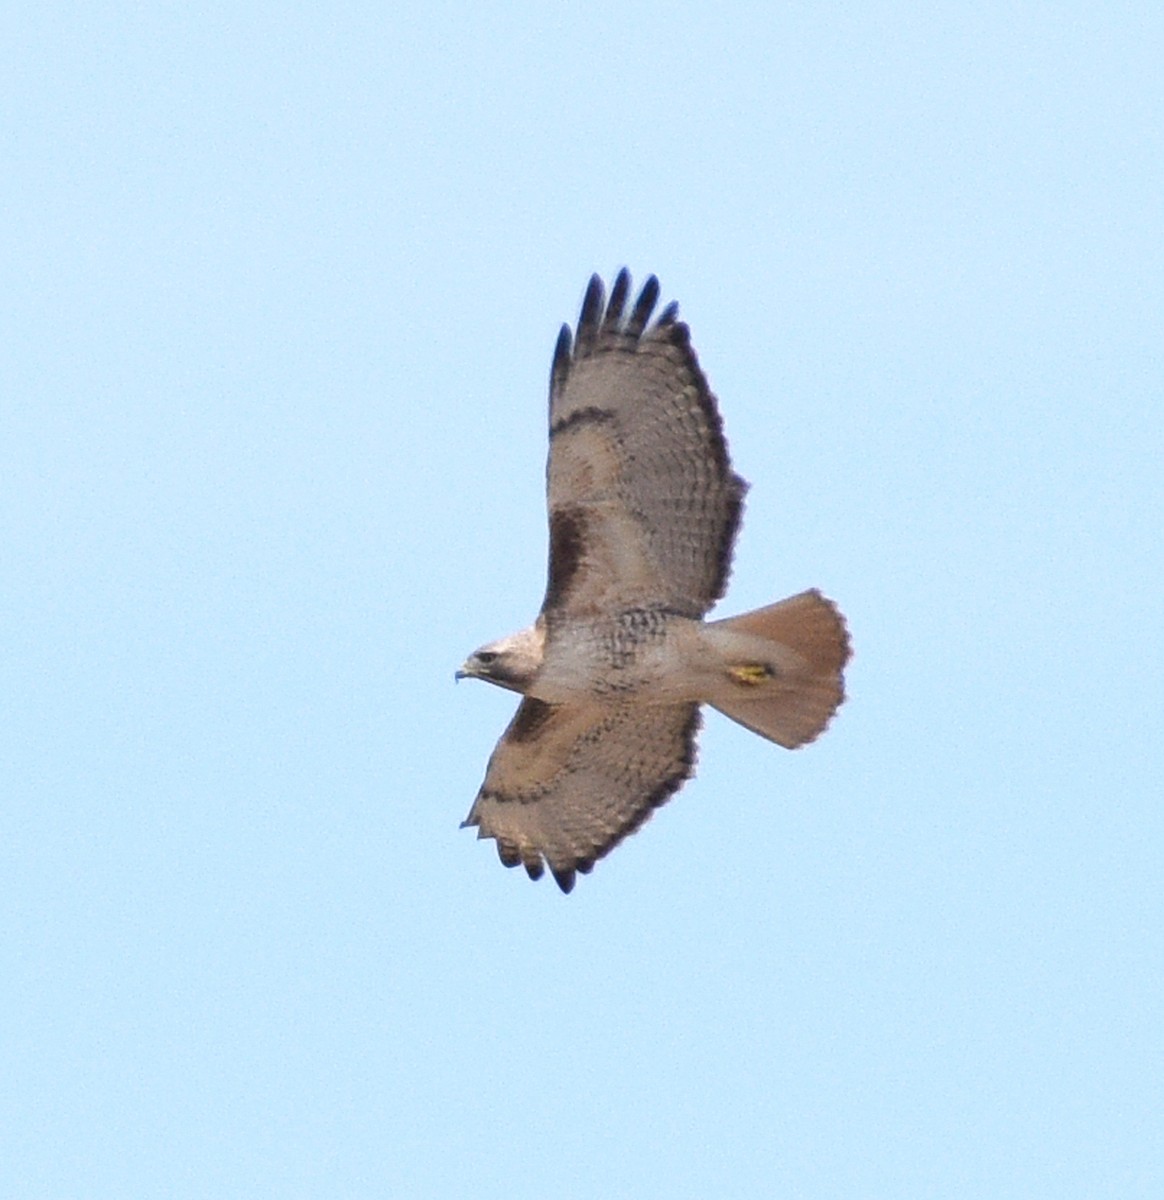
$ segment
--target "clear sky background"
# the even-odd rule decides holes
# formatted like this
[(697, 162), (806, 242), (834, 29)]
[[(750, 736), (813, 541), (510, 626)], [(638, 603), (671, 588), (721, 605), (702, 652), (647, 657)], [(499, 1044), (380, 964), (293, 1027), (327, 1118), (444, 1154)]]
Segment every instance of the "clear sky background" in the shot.
[[(0, 1193), (7, 1197), (454, 1197), (1153, 1198), (1164, 1195), (1164, 549), (1164, 9), (1156, 3), (454, 5), (420, 4), (9, 5), (0, 41)], [(855, 639), (849, 701), (822, 741), (792, 755), (710, 713), (697, 778), (568, 896), (501, 867), (492, 848), (459, 829), (514, 698), (452, 677), (467, 651), (530, 620), (544, 589), (544, 389), (559, 323), (574, 320), (588, 275), (626, 265), (679, 302), (722, 408), (736, 466), (752, 485), (724, 615), (816, 585), (841, 602)]]

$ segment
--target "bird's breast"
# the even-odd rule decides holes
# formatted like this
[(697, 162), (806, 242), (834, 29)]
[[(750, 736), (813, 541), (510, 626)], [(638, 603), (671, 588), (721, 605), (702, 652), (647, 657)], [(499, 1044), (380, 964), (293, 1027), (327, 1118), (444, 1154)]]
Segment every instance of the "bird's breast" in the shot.
[(531, 694), (554, 704), (587, 697), (607, 701), (635, 698), (645, 702), (682, 700), (685, 654), (686, 626), (698, 626), (698, 622), (661, 609), (632, 609), (612, 617), (572, 622), (568, 627), (553, 630), (547, 641), (544, 660)]

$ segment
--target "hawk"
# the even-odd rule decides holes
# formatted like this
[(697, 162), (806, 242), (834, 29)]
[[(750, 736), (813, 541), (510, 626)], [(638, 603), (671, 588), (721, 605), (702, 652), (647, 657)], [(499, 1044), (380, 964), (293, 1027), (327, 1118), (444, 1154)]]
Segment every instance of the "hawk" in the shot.
[(818, 737), (844, 698), (843, 669), (851, 653), (844, 619), (816, 589), (727, 620), (702, 620), (725, 589), (747, 484), (732, 470), (718, 409), (674, 302), (652, 319), (660, 289), (653, 275), (630, 305), (630, 275), (622, 270), (608, 297), (598, 275), (589, 281), (575, 333), (563, 325), (554, 352), (550, 377), (547, 482), (549, 525), (548, 581), (541, 611), (533, 626), (476, 650), (457, 672), (520, 693), (523, 699), (489, 760), (485, 778), (464, 824), (495, 840), (501, 861), (539, 879), (547, 865), (562, 891), (647, 820), (693, 773), (701, 703), (710, 705), (747, 728), (791, 750)]

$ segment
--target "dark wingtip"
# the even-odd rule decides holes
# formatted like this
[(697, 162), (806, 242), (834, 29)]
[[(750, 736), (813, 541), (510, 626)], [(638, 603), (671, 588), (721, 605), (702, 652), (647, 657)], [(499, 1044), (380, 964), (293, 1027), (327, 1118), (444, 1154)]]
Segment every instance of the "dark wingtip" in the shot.
[(629, 271), (624, 267), (619, 272), (614, 282), (603, 323), (604, 327), (617, 326), (622, 318), (631, 281)]
[(575, 870), (573, 868), (559, 869), (551, 868), (553, 876), (559, 887), (564, 894), (569, 894), (572, 890), (575, 884), (576, 880)]
[(651, 275), (645, 282), (635, 303), (633, 311), (627, 325), (627, 332), (636, 339), (641, 335), (647, 324), (658, 300), (660, 288), (657, 276)]
[(563, 324), (560, 330), (553, 355), (551, 373), (551, 395), (562, 386), (569, 372), (571, 362), (573, 346), (573, 337), (569, 325)]
[(595, 273), (590, 280), (585, 294), (577, 328), (576, 342), (580, 351), (589, 348), (595, 340), (603, 315), (605, 300), (605, 291), (603, 280)]
[[(629, 270), (624, 267), (616, 274), (608, 301), (603, 280), (598, 274), (592, 275), (586, 289), (578, 321), (573, 334), (568, 326), (562, 326), (555, 349), (551, 372), (551, 397), (560, 392), (575, 361), (590, 355), (611, 338), (619, 341), (623, 335), (635, 342), (641, 337), (659, 300), (660, 286), (656, 275), (649, 276), (640, 291), (628, 316), (627, 311), (632, 282)], [(678, 310), (677, 304), (671, 303), (664, 311), (659, 324), (673, 324)]]

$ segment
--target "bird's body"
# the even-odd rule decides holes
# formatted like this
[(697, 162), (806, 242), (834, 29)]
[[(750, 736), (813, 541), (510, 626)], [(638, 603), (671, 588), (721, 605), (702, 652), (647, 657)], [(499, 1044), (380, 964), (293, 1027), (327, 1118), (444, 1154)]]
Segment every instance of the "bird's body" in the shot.
[(709, 703), (749, 728), (791, 749), (817, 737), (843, 697), (842, 669), (850, 653), (844, 623), (834, 606), (814, 590), (727, 621), (702, 619), (724, 590), (746, 485), (731, 469), (718, 411), (673, 304), (648, 327), (659, 289), (652, 276), (628, 313), (629, 275), (619, 274), (607, 305), (601, 280), (591, 279), (575, 338), (563, 327), (551, 372), (548, 487), (550, 554), (546, 597), (535, 625), (474, 652), (460, 672), (518, 692), (525, 698), (491, 758), (484, 783), (465, 823), (496, 840), (502, 861), (539, 878), (547, 862), (564, 891), (676, 790), (693, 770), (700, 703)]
[(642, 703), (672, 703), (683, 700), (695, 700), (686, 669), (696, 649), (698, 622), (659, 609), (631, 609), (611, 616), (583, 619), (555, 632), (551, 646), (524, 694), (549, 703), (566, 703), (586, 694), (598, 702), (631, 698)]

